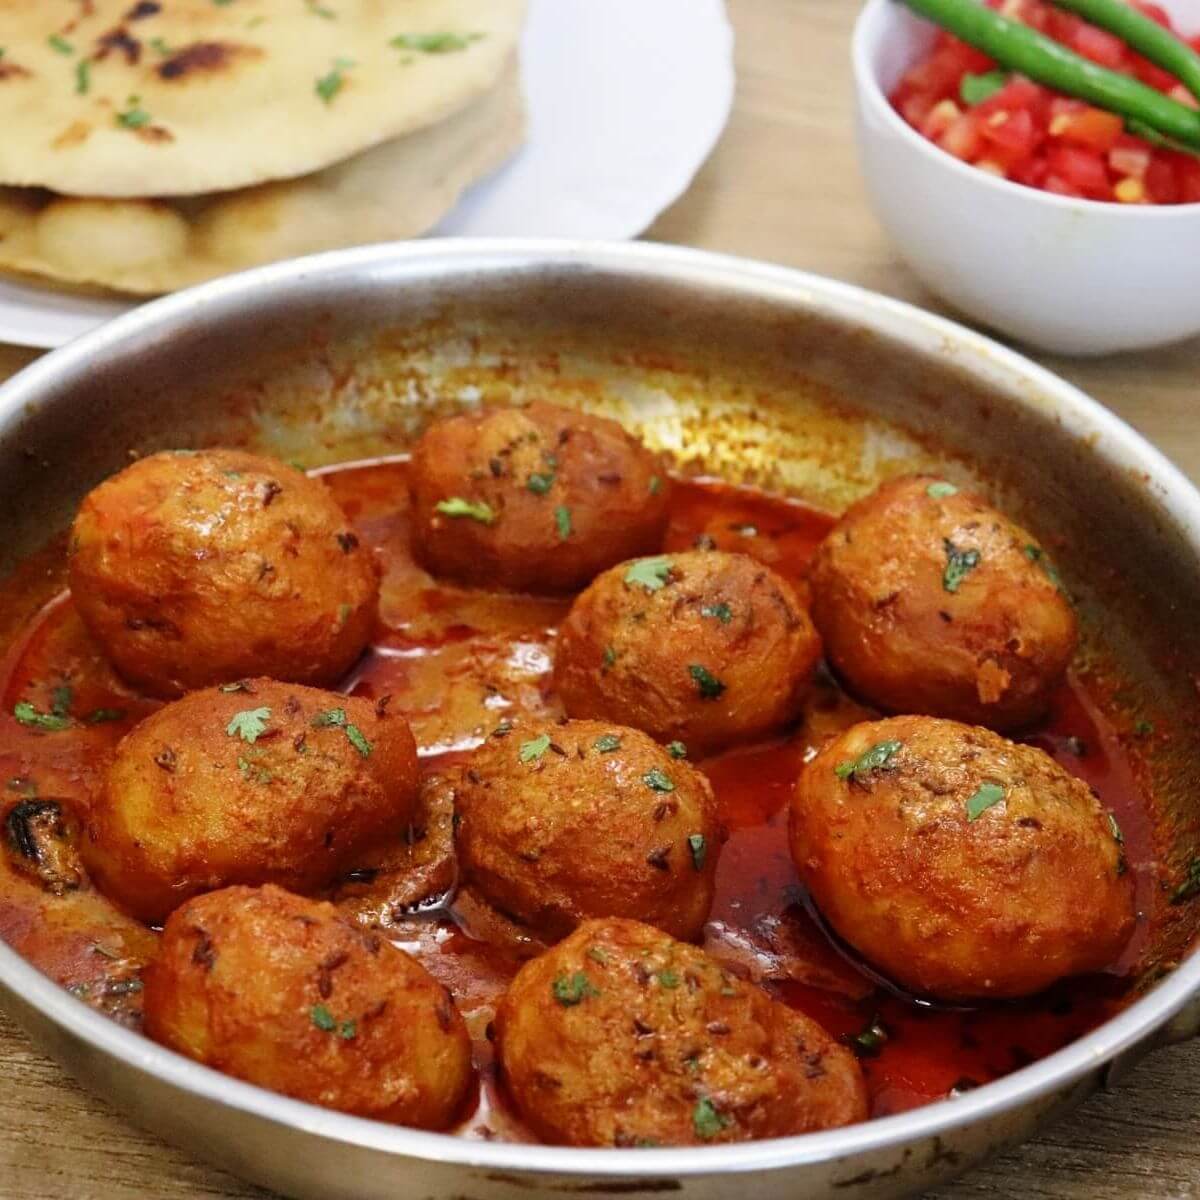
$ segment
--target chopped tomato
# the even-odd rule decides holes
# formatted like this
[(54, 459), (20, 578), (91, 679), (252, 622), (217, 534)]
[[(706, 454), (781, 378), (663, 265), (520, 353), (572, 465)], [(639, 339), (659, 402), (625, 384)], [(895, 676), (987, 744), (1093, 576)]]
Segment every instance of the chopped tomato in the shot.
[[(909, 124), (948, 153), (982, 171), (1058, 195), (1127, 204), (1200, 203), (1200, 159), (1128, 134), (1124, 118), (1012, 74), (998, 90), (971, 107), (981, 90), (977, 83), (963, 90), (964, 78), (999, 71), (993, 60), (941, 30), (930, 53), (907, 73), (893, 94), (893, 104)], [(1177, 79), (1134, 52), (1116, 36), (1045, 0), (985, 0), (986, 5), (1055, 39), (1091, 61), (1133, 77), (1195, 109), (1200, 103)], [(1159, 3), (1129, 0), (1145, 15), (1174, 33), (1170, 16)], [(1199, 35), (1189, 41), (1200, 52)]]
[(1136, 139), (1126, 136), (1108, 155), (1108, 164), (1112, 172), (1121, 177), (1144, 179), (1147, 173), (1152, 160), (1152, 152), (1149, 146), (1138, 143)]
[(1179, 202), (1180, 190), (1174, 164), (1165, 156), (1158, 156), (1151, 163), (1146, 174), (1145, 181), (1147, 196), (1152, 203), (1161, 204), (1175, 204)]
[(1049, 151), (1048, 162), (1051, 173), (1068, 183), (1080, 193), (1093, 198), (1106, 199), (1113, 193), (1105, 162), (1093, 153), (1070, 146), (1058, 146)]
[(1187, 158), (1179, 165), (1180, 203), (1200, 203), (1200, 160)]
[(983, 140), (980, 130), (978, 116), (974, 113), (964, 113), (944, 133), (938, 141), (942, 149), (959, 159), (970, 161), (977, 159), (982, 148)]
[(1116, 35), (1082, 22), (1069, 43), (1077, 53), (1103, 66), (1112, 69), (1119, 69), (1125, 65), (1129, 51), (1125, 43)]
[(1124, 122), (1118, 115), (1085, 105), (1080, 111), (1052, 115), (1049, 131), (1051, 136), (1084, 147), (1100, 151), (1107, 151), (1114, 147), (1124, 133)]

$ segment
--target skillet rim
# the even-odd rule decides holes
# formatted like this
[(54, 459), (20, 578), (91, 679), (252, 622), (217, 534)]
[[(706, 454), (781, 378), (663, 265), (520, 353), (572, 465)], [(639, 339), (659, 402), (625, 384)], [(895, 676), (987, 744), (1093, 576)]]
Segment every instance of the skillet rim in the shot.
[[(294, 291), (319, 303), (327, 284), (461, 277), (534, 268), (560, 277), (590, 271), (707, 287), (816, 311), (901, 343), (916, 357), (948, 357), (983, 384), (1007, 391), (1015, 403), (1054, 415), (1067, 437), (1088, 439), (1099, 462), (1116, 471), (1137, 473), (1164, 516), (1185, 530), (1200, 573), (1200, 492), (1162, 453), (1093, 398), (1031, 360), (968, 328), (899, 300), (809, 273), (712, 252), (658, 244), (498, 239), (435, 239), (341, 250), (259, 268), (153, 301), (33, 362), (0, 388), (0, 439), (53, 393), (88, 373), (89, 364), (100, 358), (131, 357), (182, 325), (220, 322), (252, 310), (258, 293)], [(89, 1008), (0, 941), (0, 988), (88, 1047), (137, 1072), (231, 1110), (349, 1146), (454, 1166), (525, 1174), (600, 1178), (681, 1179), (822, 1164), (938, 1138), (1068, 1090), (1128, 1051), (1149, 1050), (1175, 1016), (1200, 1000), (1200, 945), (1131, 1007), (1082, 1038), (1033, 1064), (954, 1099), (847, 1127), (786, 1138), (711, 1146), (652, 1149), (590, 1149), (474, 1140), (385, 1124), (300, 1102), (230, 1077), (177, 1054)]]

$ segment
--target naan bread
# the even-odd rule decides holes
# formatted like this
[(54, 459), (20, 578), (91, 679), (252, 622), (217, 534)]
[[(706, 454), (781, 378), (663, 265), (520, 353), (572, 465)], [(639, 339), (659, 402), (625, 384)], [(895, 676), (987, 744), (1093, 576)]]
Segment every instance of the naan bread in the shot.
[(259, 264), (323, 250), (412, 237), (426, 232), (452, 207), (465, 187), (498, 167), (522, 143), (524, 113), (517, 69), (513, 63), (492, 90), (440, 124), (392, 141), (306, 178), (183, 201), (58, 197), (17, 189), (0, 189), (0, 270), (70, 284), (97, 287), (138, 295), (158, 294)]
[(184, 196), (225, 190), (312, 173), (377, 144), (442, 121), (494, 86), (516, 46), (526, 0), (0, 0), (0, 184), (44, 187), (58, 193), (94, 197)]

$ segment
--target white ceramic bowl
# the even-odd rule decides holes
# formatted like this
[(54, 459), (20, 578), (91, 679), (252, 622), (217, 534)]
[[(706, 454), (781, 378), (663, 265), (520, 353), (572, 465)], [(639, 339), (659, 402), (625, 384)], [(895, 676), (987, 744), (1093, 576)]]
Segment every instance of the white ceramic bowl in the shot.
[[(932, 44), (935, 30), (894, 0), (868, 0), (856, 26), (853, 45), (860, 159), (876, 214), (910, 267), (929, 288), (975, 320), (1042, 350), (1075, 355), (1094, 355), (1152, 347), (1200, 334), (1200, 204), (1134, 207), (1060, 197), (1003, 180), (955, 159), (916, 133), (891, 106), (887, 97), (905, 72)], [(1159, 0), (1183, 29), (1195, 29), (1198, 0)]]

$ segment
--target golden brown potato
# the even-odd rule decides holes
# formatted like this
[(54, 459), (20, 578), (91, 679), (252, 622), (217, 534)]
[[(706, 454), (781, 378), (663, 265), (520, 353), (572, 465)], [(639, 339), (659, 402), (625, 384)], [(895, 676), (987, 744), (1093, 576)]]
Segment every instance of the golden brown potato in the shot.
[(1106, 967), (1118, 956), (1133, 928), (1133, 888), (1125, 867), (1118, 827), (1087, 787), (1038, 749), (1013, 743), (988, 730), (929, 717), (910, 716), (857, 724), (830, 742), (802, 773), (790, 808), (792, 858), (820, 911), (849, 944), (893, 979), (917, 993), (947, 999), (1025, 996), (1063, 977)]
[(86, 865), (100, 887), (137, 917), (155, 924), (191, 895), (237, 883), (276, 883), (304, 893), (327, 884), (359, 853), (382, 837), (401, 835), (410, 819), (419, 785), (414, 739), (403, 717), (380, 715), (370, 702), (322, 691), (260, 679), (195, 693), (164, 707), (135, 727), (117, 746), (92, 809), (82, 847)]
[(890, 712), (921, 712), (1009, 730), (1040, 717), (1073, 656), (1077, 636), (1075, 616), (1046, 554), (1032, 536), (976, 497), (932, 476), (911, 476), (889, 482), (848, 510), (821, 546), (811, 571), (812, 613), (832, 665), (861, 697)]
[(159, 453), (137, 462), (88, 493), (74, 522), (69, 547), (70, 582), (74, 603), (89, 629), (118, 670), (135, 685), (169, 698), (200, 687), (257, 675), (310, 684), (334, 684), (361, 654), (372, 633), (379, 585), (377, 563), (360, 543), (322, 482), (273, 459), (234, 450)]
[(789, 583), (767, 567), (746, 555), (693, 551), (626, 562), (602, 574), (578, 597), (562, 627), (555, 652), (555, 686), (570, 716), (621, 720), (663, 741), (680, 740), (695, 754), (772, 732), (796, 717), (821, 652), (819, 636)]
[(565, 941), (523, 966), (500, 1005), (495, 1024), (497, 1053), (511, 1097), (524, 1119), (547, 1141), (584, 1146), (678, 1146), (780, 1137), (849, 1124), (867, 1117), (866, 1090), (857, 1060), (814, 1022), (729, 974), (709, 955), (636, 921), (612, 919), (587, 922)]
[(340, 917), (330, 904), (308, 901), (273, 886), (259, 888), (233, 887), (190, 900), (172, 914), (163, 931), (160, 954), (144, 974), (145, 1029), (153, 1039), (212, 1068), (295, 1098), (350, 1113), (426, 1129), (445, 1129), (460, 1113), (473, 1076), (468, 1032), (446, 989), (410, 956)]
[(413, 451), (410, 479), (415, 551), (432, 571), (468, 584), (540, 593), (574, 591), (612, 563), (659, 548), (668, 518), (669, 480), (659, 459), (613, 421), (544, 403), (522, 408), (489, 409), (436, 422), (424, 434)]
[(461, 878), (498, 909), (547, 938), (563, 937), (583, 919), (600, 916), (635, 916), (682, 938), (698, 938), (711, 907), (720, 836), (712, 788), (699, 771), (670, 755), (642, 733), (614, 724), (573, 720), (559, 725), (522, 726), (501, 738), (492, 737), (473, 754), (455, 794), (456, 839)]

